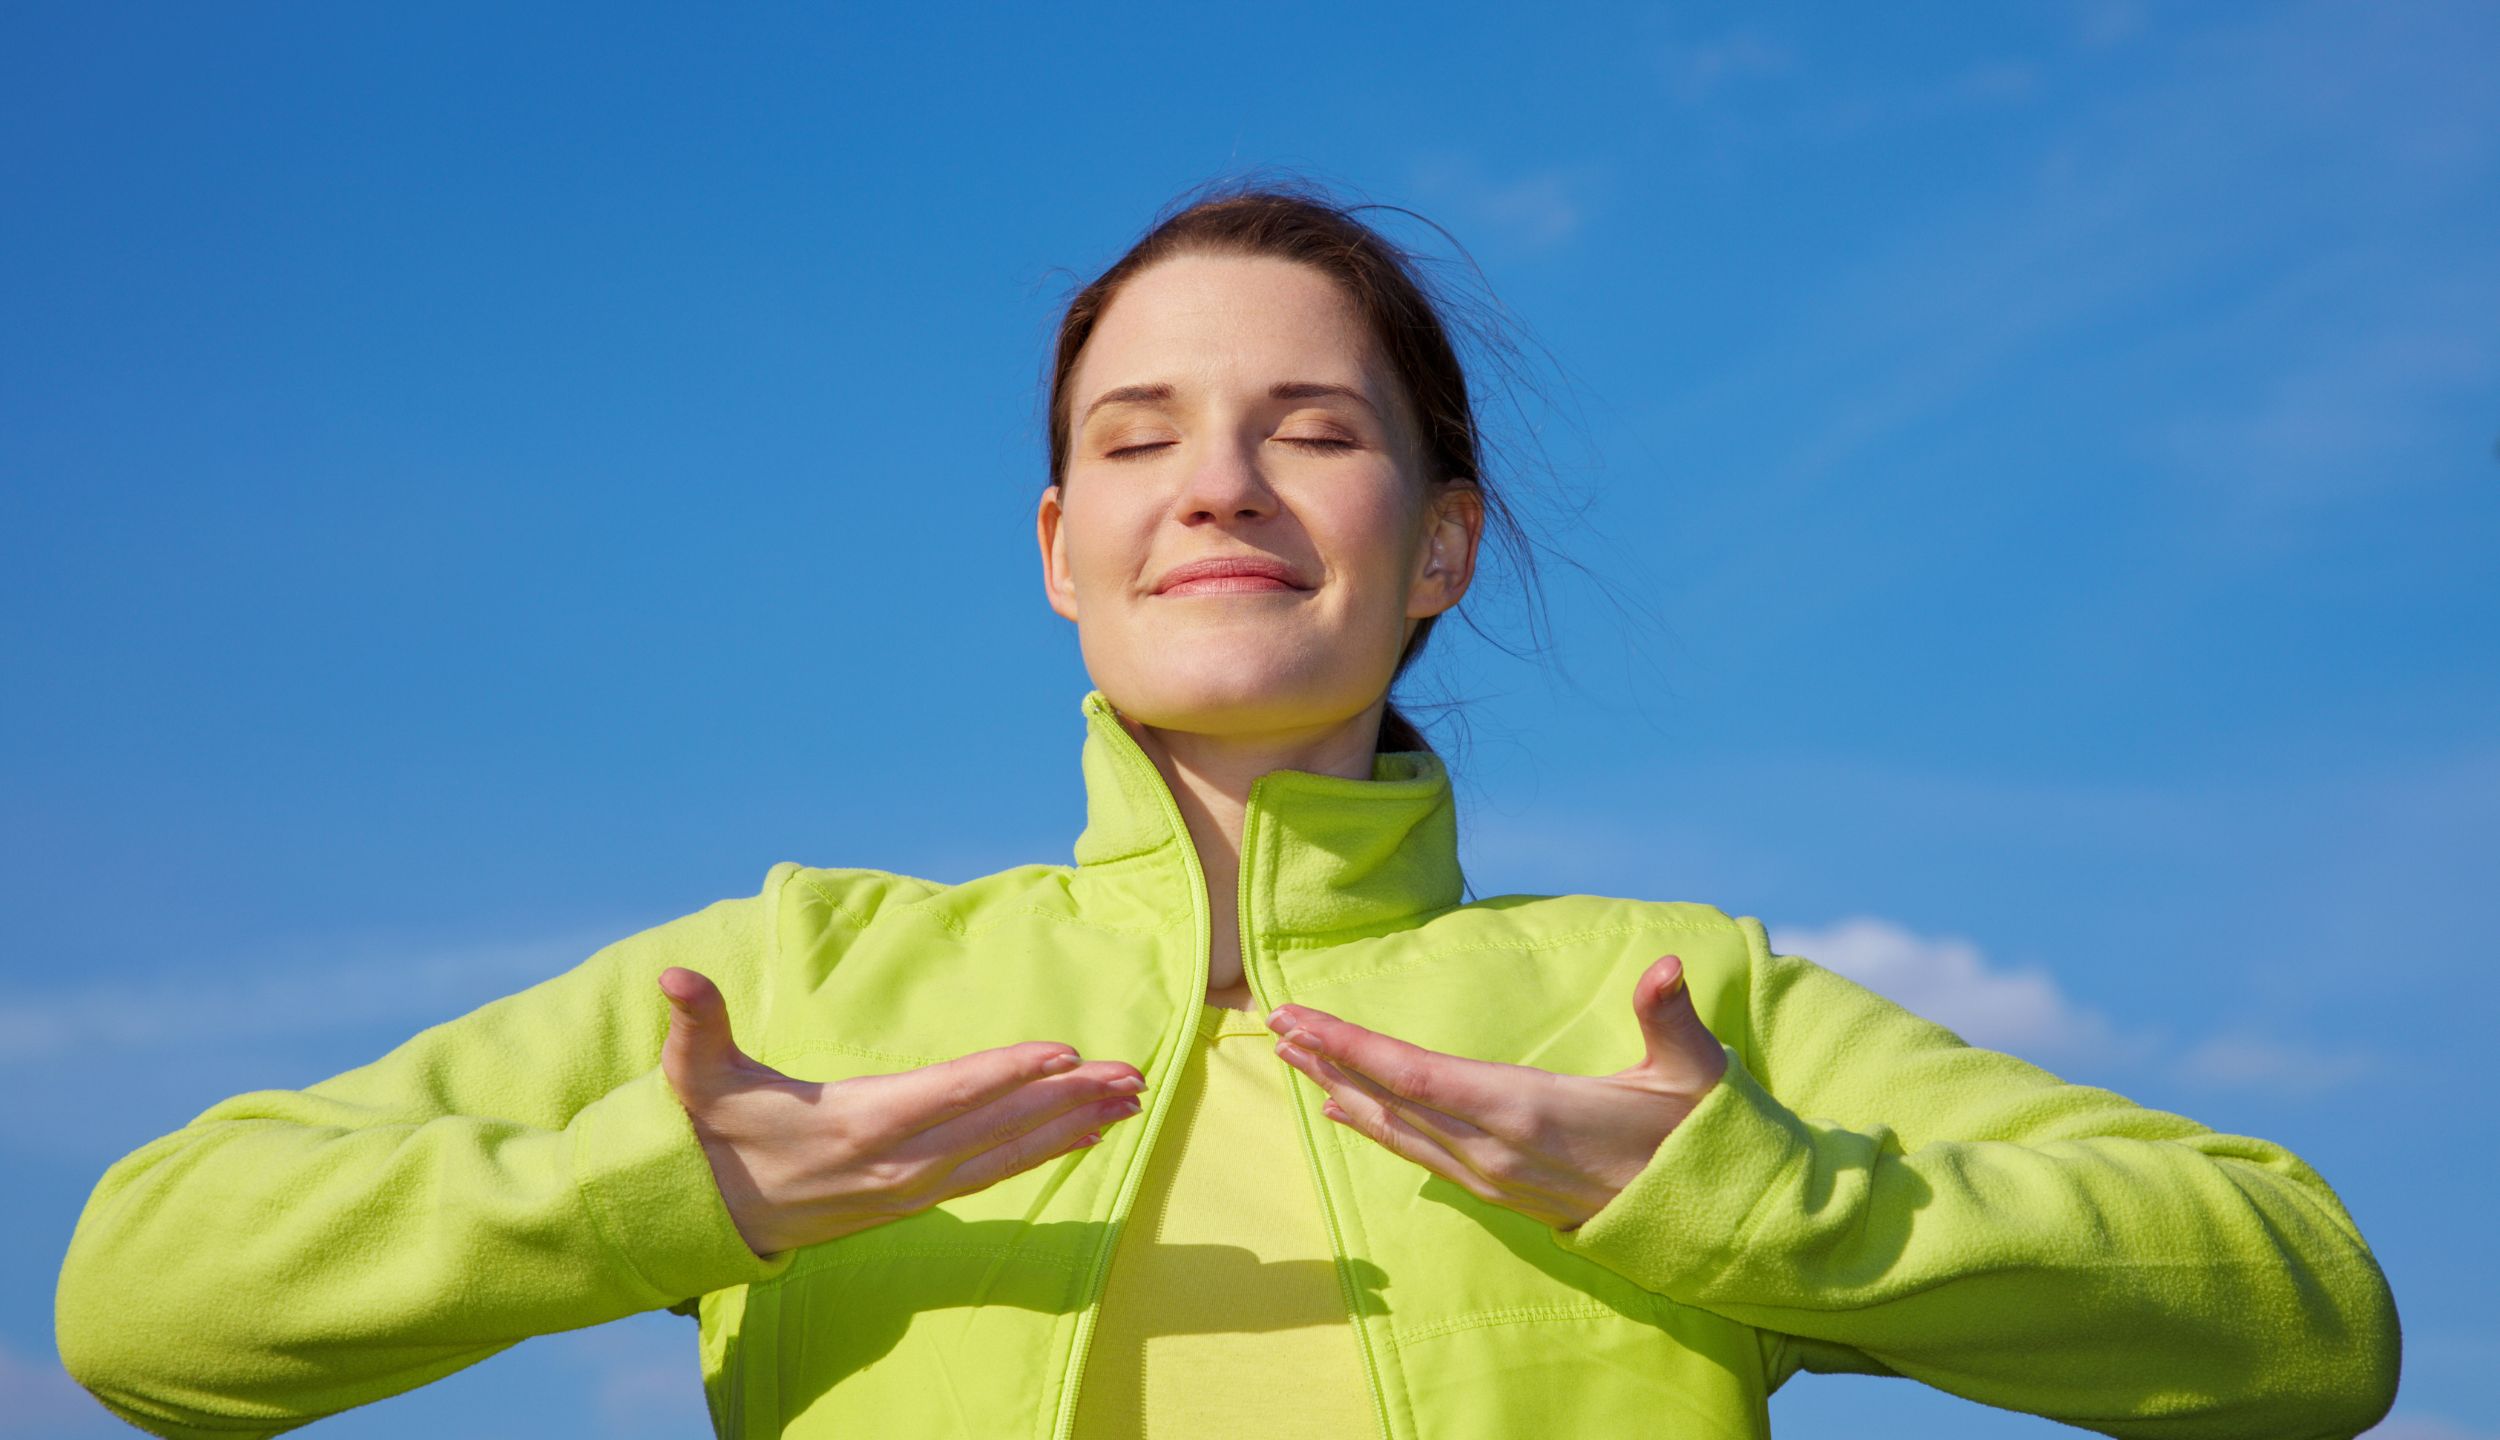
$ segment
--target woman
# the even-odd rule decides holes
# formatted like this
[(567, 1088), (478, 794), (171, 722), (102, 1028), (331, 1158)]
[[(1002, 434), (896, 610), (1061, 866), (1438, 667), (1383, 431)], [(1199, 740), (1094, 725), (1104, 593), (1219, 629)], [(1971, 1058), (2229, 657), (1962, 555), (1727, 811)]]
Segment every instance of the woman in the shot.
[(1427, 292), (1395, 249), (1320, 196), (1243, 189), (1173, 213), (1068, 307), (1051, 384), (1051, 478), (1036, 519), (1049, 603), (1077, 626), (1086, 667), (1085, 818), (1071, 865), (1027, 865), (952, 887), (877, 871), (774, 865), (761, 889), (618, 942), (568, 973), (419, 1035), (376, 1063), (300, 1091), (240, 1095), (113, 1166), (82, 1216), (60, 1280), (59, 1344), (72, 1373), (119, 1414), (162, 1435), (268, 1434), (439, 1378), (523, 1338), (665, 1306), (697, 1317), (713, 1422), (723, 1436), (927, 1435), (1766, 1436), (1768, 1393), (1799, 1369), (1905, 1375), (1970, 1398), (2122, 1436), (2352, 1436), (2387, 1410), (2396, 1379), (2396, 1316), (2371, 1254), (2328, 1186), (2296, 1157), (1982, 1051), (1806, 960), (1772, 954), (1761, 924), (1700, 904), (1514, 895), (1463, 903), (1448, 772), (1388, 700), (1390, 685), (1469, 585), (1484, 530), (1505, 513), (1481, 466), (1466, 380)]

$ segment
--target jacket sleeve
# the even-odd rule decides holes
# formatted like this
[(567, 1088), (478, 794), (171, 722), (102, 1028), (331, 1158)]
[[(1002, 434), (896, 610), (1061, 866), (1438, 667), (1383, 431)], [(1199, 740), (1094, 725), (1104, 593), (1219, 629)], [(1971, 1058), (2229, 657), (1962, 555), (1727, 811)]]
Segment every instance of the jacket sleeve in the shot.
[(2122, 1438), (2345, 1440), (2374, 1424), (2393, 1404), (2400, 1340), (2392, 1296), (2358, 1229), (2327, 1184), (2291, 1152), (2262, 1140), (2226, 1135), (1975, 1046), (1852, 982), (1802, 959), (1773, 955), (1758, 920), (1739, 919), (1750, 955), (1744, 1035), (1719, 1035), (1731, 1058), (1725, 1075), (1625, 1190), (1574, 1231), (1553, 1231), (1555, 1242), (1671, 1299), (1794, 1338), (1774, 1374), (1798, 1368), (1907, 1376), (1960, 1396)]
[(534, 1335), (589, 1326), (781, 1272), (791, 1257), (758, 1258), (739, 1237), (690, 1122), (658, 1066), (669, 1010), (655, 980), (671, 964), (702, 970), (721, 985), (737, 1032), (750, 1035), (763, 1007), (774, 893), (792, 866), (775, 866), (761, 896), (725, 900), (605, 947), (568, 972), (422, 1032), (377, 1061), (297, 1091), (265, 1090), (232, 1097), (110, 1166), (82, 1211), (63, 1263), (56, 1299), (56, 1339), (67, 1370), (118, 1417), (159, 1436), (266, 1436), (436, 1380)]

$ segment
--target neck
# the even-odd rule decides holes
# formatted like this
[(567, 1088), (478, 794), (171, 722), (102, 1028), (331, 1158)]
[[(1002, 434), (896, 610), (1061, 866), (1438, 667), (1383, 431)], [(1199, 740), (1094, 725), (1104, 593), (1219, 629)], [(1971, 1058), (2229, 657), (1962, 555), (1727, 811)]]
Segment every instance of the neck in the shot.
[(1159, 729), (1122, 715), (1119, 722), (1159, 770), (1177, 805), (1199, 859), (1208, 893), (1211, 938), (1209, 988), (1211, 1002), (1245, 1008), (1250, 1001), (1241, 958), (1236, 900), (1241, 829), (1252, 783), (1274, 770), (1293, 770), (1367, 781), (1372, 778), (1384, 702), (1377, 701), (1360, 714), (1340, 722), (1291, 731), (1225, 735)]

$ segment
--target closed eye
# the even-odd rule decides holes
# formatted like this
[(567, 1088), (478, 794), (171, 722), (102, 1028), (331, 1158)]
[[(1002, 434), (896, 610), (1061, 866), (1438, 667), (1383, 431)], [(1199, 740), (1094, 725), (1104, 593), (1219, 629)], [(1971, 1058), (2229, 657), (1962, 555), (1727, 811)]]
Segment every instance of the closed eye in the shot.
[[(1278, 437), (1282, 443), (1318, 448), (1324, 451), (1336, 452), (1360, 448), (1358, 442), (1328, 437)], [(1104, 452), (1106, 458), (1118, 458), (1139, 454), (1166, 447), (1173, 442), (1152, 442), (1144, 444), (1122, 447)]]

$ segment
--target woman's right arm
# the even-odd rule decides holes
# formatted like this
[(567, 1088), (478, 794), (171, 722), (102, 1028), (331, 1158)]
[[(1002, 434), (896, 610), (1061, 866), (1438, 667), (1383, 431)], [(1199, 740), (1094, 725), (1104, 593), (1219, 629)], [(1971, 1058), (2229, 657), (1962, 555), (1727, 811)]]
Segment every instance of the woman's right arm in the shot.
[(738, 1024), (757, 1020), (778, 886), (793, 867), (776, 866), (759, 896), (727, 900), (607, 946), (571, 971), (419, 1034), (376, 1062), (300, 1090), (237, 1095), (111, 1166), (83, 1210), (63, 1264), (56, 1303), (57, 1344), (69, 1372), (115, 1414), (167, 1437), (269, 1435), (433, 1381), (537, 1334), (590, 1326), (779, 1273), (789, 1256), (762, 1259), (740, 1238), (688, 1116), (659, 1067), (670, 1011), (656, 978), (673, 965), (716, 977)]

